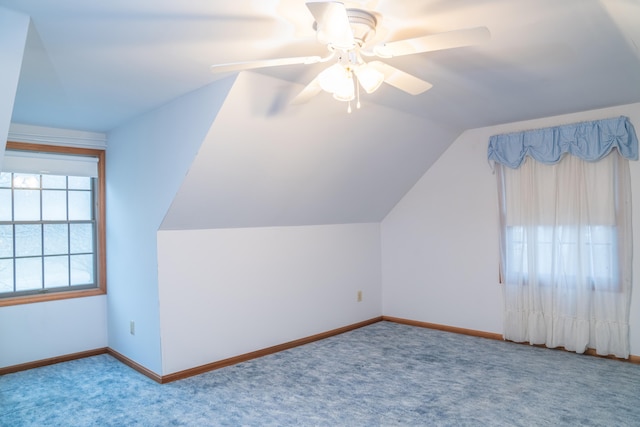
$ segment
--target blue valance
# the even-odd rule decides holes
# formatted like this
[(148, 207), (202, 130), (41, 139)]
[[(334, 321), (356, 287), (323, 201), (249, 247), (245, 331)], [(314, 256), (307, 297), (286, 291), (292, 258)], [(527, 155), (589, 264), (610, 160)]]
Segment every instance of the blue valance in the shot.
[(573, 124), (492, 136), (489, 141), (488, 154), (489, 161), (497, 162), (514, 169), (519, 167), (527, 155), (542, 163), (551, 164), (557, 163), (566, 152), (587, 161), (596, 161), (606, 156), (612, 149), (617, 148), (621, 155), (631, 160), (638, 160), (638, 140), (633, 126), (627, 117), (614, 118)]

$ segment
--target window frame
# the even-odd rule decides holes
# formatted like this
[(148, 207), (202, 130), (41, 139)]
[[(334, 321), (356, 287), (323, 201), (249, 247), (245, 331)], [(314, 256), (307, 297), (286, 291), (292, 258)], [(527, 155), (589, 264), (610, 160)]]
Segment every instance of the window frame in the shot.
[(42, 291), (42, 293), (0, 298), (0, 307), (41, 302), (102, 295), (107, 294), (106, 269), (106, 258), (105, 191), (106, 187), (105, 178), (105, 149), (83, 148), (7, 141), (5, 150), (16, 151), (26, 151), (59, 154), (90, 156), (98, 159), (98, 176), (95, 188), (96, 194), (96, 220), (96, 284), (96, 288), (81, 289), (57, 290), (53, 292)]

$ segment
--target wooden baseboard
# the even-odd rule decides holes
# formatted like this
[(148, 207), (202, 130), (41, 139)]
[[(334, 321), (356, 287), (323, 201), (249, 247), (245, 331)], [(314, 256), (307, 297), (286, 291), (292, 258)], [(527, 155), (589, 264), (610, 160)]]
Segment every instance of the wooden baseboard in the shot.
[[(589, 356), (603, 358), (636, 364), (640, 364), (640, 356), (633, 355), (629, 355), (628, 359), (621, 358), (614, 355), (603, 355), (597, 354), (596, 349), (591, 348), (587, 348), (583, 354)], [(531, 344), (528, 342), (518, 342), (507, 340), (507, 341), (512, 343), (531, 346), (553, 350), (565, 351), (578, 354), (574, 351), (568, 350), (563, 347), (548, 347), (544, 344)]]
[(391, 322), (437, 330), (478, 337), (503, 341), (503, 336), (500, 334), (481, 331), (437, 324), (412, 320), (388, 316), (382, 316), (382, 320)]
[[(420, 327), (467, 335), (485, 338), (504, 341), (503, 335), (499, 334), (486, 332), (455, 327), (412, 320), (388, 316), (382, 316), (382, 319), (386, 321)], [(600, 357), (638, 364), (640, 364), (640, 356), (634, 355), (630, 355), (628, 359), (623, 359), (613, 356), (606, 356), (598, 355), (595, 349), (588, 348), (585, 352), (586, 355)], [(537, 347), (548, 348), (554, 350), (568, 351), (565, 348), (550, 348), (543, 345), (534, 345)], [(507, 341), (517, 344), (532, 345), (528, 343), (519, 343), (511, 341)]]
[(66, 355), (49, 358), (21, 364), (0, 368), (0, 376), (3, 375), (40, 367), (56, 364), (98, 355), (108, 353), (109, 349), (105, 347), (97, 349), (80, 352)]
[[(155, 381), (162, 384), (186, 378), (279, 352), (344, 333), (353, 330), (382, 321), (386, 321), (454, 333), (503, 341), (503, 336), (500, 334), (455, 327), (388, 316), (380, 316), (371, 319), (296, 340), (248, 353), (215, 362), (166, 375), (159, 375), (112, 349), (108, 347), (61, 356), (0, 368), (0, 376), (16, 372), (103, 354), (109, 354), (124, 364)], [(589, 349), (584, 354), (600, 357), (605, 357), (636, 364), (640, 364), (640, 356), (632, 355), (627, 359), (621, 359), (613, 357), (596, 355), (595, 350)]]
[(321, 333), (285, 343), (200, 366), (163, 376), (157, 374), (109, 347), (71, 354), (27, 363), (0, 368), (0, 375), (12, 373), (54, 364), (102, 354), (109, 354), (124, 364), (155, 381), (162, 384), (182, 379), (224, 367), (261, 357), (334, 336), (372, 324), (382, 321), (382, 315), (371, 319)]
[(286, 350), (337, 335), (369, 325), (383, 320), (382, 316), (368, 320), (303, 338), (263, 349), (233, 357), (170, 374), (162, 376), (162, 383), (166, 383), (186, 378), (254, 359)]
[(108, 347), (107, 353), (114, 357), (122, 363), (155, 381), (159, 383), (163, 383), (162, 376), (157, 374), (134, 361), (130, 359), (118, 352)]

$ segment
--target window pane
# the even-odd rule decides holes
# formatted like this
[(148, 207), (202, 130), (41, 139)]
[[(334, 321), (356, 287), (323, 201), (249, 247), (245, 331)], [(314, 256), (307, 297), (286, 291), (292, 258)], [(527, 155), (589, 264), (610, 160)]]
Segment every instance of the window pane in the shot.
[(15, 204), (14, 221), (36, 221), (40, 220), (40, 190), (14, 190), (14, 202)]
[(42, 212), (43, 220), (50, 221), (64, 221), (67, 219), (66, 204), (66, 191), (62, 191), (42, 190), (42, 200), (43, 210)]
[(42, 175), (42, 188), (49, 189), (66, 189), (66, 176), (50, 175)]
[(93, 241), (92, 224), (88, 224), (70, 224), (70, 241), (71, 247), (70, 253), (74, 254), (83, 253), (93, 253)]
[(53, 257), (46, 257), (44, 260), (44, 267), (45, 277), (44, 284), (45, 288), (69, 286), (69, 260), (68, 256), (57, 256)]
[(0, 221), (12, 221), (12, 211), (11, 190), (9, 189), (0, 189)]
[(616, 231), (615, 227), (609, 226), (593, 226), (588, 228), (588, 246), (585, 251), (592, 262), (592, 272), (594, 287), (602, 289), (614, 289), (619, 280), (617, 260), (618, 256), (617, 252)]
[(564, 251), (569, 257), (571, 248), (566, 245), (562, 245), (564, 239), (571, 243), (572, 236), (569, 230), (564, 230), (556, 228), (552, 226), (538, 226), (532, 238), (532, 243), (535, 244), (535, 252), (533, 255), (535, 259), (535, 263), (530, 266), (533, 271), (528, 272), (532, 275), (536, 275), (540, 283), (550, 284), (552, 279), (555, 266), (556, 272), (561, 268), (565, 271), (567, 278), (571, 273), (566, 270), (566, 265), (557, 261), (564, 258), (558, 253)]
[(68, 177), (69, 183), (69, 189), (84, 190), (90, 190), (91, 188), (91, 178), (89, 177), (76, 177), (70, 176)]
[(13, 260), (0, 260), (0, 292), (13, 292)]
[(41, 188), (40, 187), (40, 175), (34, 174), (24, 174), (15, 173), (13, 176), (13, 188), (37, 189)]
[(69, 220), (92, 220), (92, 208), (91, 193), (88, 191), (71, 191), (68, 193), (69, 201)]
[(505, 267), (505, 278), (507, 283), (513, 284), (528, 280), (526, 242), (526, 236), (524, 227), (513, 226), (506, 228)]
[(12, 225), (0, 225), (0, 258), (13, 257), (13, 229)]
[(71, 285), (92, 284), (94, 283), (93, 272), (93, 255), (73, 255), (71, 258)]
[(15, 245), (16, 257), (31, 256), (38, 256), (42, 254), (41, 225), (38, 224), (34, 225), (21, 225), (19, 224), (15, 226)]
[(44, 255), (57, 255), (68, 254), (68, 224), (43, 224), (44, 242)]
[(37, 257), (35, 258), (30, 258), (16, 259), (15, 263), (16, 267), (16, 290), (18, 291), (38, 289), (42, 288), (42, 258)]
[(0, 187), (9, 188), (11, 187), (11, 174), (9, 173), (3, 172), (1, 173), (0, 174)]

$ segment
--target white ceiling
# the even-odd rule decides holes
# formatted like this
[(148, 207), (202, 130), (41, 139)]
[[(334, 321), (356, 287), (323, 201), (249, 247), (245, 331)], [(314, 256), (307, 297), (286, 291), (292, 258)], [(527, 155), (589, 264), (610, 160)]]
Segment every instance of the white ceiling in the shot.
[[(349, 7), (371, 8), (382, 15), (382, 27), (376, 37), (387, 41), (485, 25), (491, 32), (491, 41), (480, 45), (390, 59), (386, 62), (433, 84), (433, 89), (414, 97), (385, 84), (374, 94), (363, 96), (363, 108), (348, 116), (345, 105), (322, 93), (301, 107), (287, 104), (326, 64), (285, 66), (259, 70), (237, 79), (211, 131), (211, 140), (206, 140), (165, 219), (164, 228), (198, 228), (380, 221), (457, 136), (466, 129), (640, 102), (640, 0), (360, 0), (345, 3)], [(229, 76), (211, 74), (209, 65), (239, 61), (325, 54), (327, 49), (314, 39), (313, 20), (303, 0), (114, 0), (101, 2), (82, 0), (0, 0), (0, 6), (30, 15), (31, 23), (11, 122), (105, 133), (179, 96)], [(252, 86), (268, 109), (261, 114), (244, 110), (253, 101), (246, 93)]]
[[(325, 53), (325, 48), (314, 40), (313, 20), (303, 0), (180, 0), (114, 0), (101, 2), (81, 0), (0, 0), (0, 6), (28, 14), (32, 19), (12, 122), (104, 132), (143, 112), (222, 77), (210, 74), (208, 66), (215, 63)], [(373, 8), (383, 16), (381, 36), (389, 40), (478, 26), (488, 26), (493, 38), (484, 45), (390, 59), (389, 63), (434, 84), (434, 88), (415, 98), (386, 85), (368, 101), (463, 129), (640, 101), (640, 1), (629, 0), (359, 0), (346, 5)], [(323, 65), (301, 66), (265, 70), (266, 74), (305, 85)]]
[[(198, 229), (380, 222), (399, 200), (458, 135), (457, 131), (409, 114), (399, 114), (377, 104), (368, 104), (359, 111), (350, 115), (332, 97), (318, 97), (314, 108), (296, 108), (270, 115), (271, 102), (283, 88), (282, 80), (254, 73), (243, 73), (234, 81), (229, 93), (162, 223), (161, 229)], [(317, 110), (324, 109), (324, 115), (319, 120)]]

